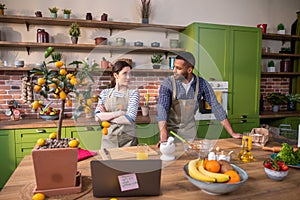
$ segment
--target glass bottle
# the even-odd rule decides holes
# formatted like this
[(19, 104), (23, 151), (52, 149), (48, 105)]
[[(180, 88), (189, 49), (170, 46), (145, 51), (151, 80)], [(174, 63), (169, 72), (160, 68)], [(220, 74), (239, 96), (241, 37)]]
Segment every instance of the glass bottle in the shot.
[(253, 161), (254, 158), (250, 151), (252, 149), (249, 146), (249, 137), (243, 137), (242, 140), (242, 145), (241, 149), (239, 153), (239, 159), (243, 162), (249, 162)]

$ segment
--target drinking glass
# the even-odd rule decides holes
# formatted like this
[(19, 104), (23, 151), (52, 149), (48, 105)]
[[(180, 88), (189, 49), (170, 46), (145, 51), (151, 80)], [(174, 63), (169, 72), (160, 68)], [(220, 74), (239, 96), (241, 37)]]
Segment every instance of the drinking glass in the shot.
[(209, 152), (212, 151), (213, 147), (214, 147), (214, 143), (210, 140), (206, 139), (204, 139), (200, 141), (199, 142), (197, 145), (197, 149), (199, 149), (199, 155), (200, 159), (204, 159), (208, 157)]
[(136, 159), (139, 160), (147, 160), (148, 158), (149, 147), (148, 146), (146, 143), (141, 143), (137, 145), (137, 150)]

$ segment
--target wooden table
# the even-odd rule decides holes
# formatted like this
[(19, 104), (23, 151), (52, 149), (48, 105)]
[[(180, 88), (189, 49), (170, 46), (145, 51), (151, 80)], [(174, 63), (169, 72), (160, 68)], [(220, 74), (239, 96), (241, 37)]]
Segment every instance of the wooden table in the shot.
[[(269, 157), (272, 152), (268, 151), (264, 151), (259, 147), (253, 147), (252, 152), (255, 157), (255, 161), (250, 163), (243, 163), (240, 161), (233, 158), (231, 162), (241, 167), (248, 173), (249, 177), (245, 184), (238, 189), (238, 190), (226, 195), (217, 196), (206, 194), (190, 183), (184, 175), (183, 167), (189, 160), (197, 158), (197, 152), (192, 151), (182, 154), (180, 158), (163, 168), (162, 172), (161, 187), (162, 196), (144, 197), (142, 199), (168, 199), (172, 200), (177, 199), (199, 199), (203, 200), (208, 199), (260, 199), (269, 200), (280, 199), (284, 200), (293, 199), (299, 199), (300, 195), (299, 185), (300, 187), (300, 169), (290, 168), (288, 177), (282, 181), (273, 181), (266, 176), (262, 165), (263, 160)], [(31, 155), (24, 158), (7, 183), (0, 194), (0, 199), (8, 200), (9, 199), (20, 199), (21, 193), (26, 184), (34, 183), (34, 174)], [(221, 139), (217, 141), (216, 145), (227, 152), (230, 150), (234, 150), (234, 154), (238, 154), (240, 141), (239, 139)], [(93, 159), (99, 159), (100, 155), (98, 158), (91, 158), (78, 162), (78, 169), (81, 170), (84, 176), (90, 176), (90, 161)], [(90, 192), (81, 197), (80, 199), (100, 199), (98, 198), (94, 198), (91, 190)], [(117, 198), (119, 199), (141, 199), (141, 197), (134, 197), (130, 198)], [(268, 143), (268, 147), (274, 144)], [(102, 198), (106, 200), (110, 198)]]

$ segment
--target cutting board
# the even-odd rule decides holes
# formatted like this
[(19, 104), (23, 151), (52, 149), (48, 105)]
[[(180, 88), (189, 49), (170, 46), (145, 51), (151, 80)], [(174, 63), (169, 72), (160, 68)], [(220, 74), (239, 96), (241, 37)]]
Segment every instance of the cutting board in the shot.
[[(128, 159), (133, 158), (131, 159), (136, 159), (137, 147), (135, 146), (130, 146), (132, 147), (127, 147), (117, 148), (107, 149), (111, 157), (111, 159)], [(103, 149), (99, 150), (100, 155), (101, 155), (103, 160), (107, 160), (109, 159), (107, 155), (105, 153)], [(153, 156), (158, 155), (158, 151), (157, 153), (153, 148), (149, 147), (149, 151), (148, 156), (155, 155)]]

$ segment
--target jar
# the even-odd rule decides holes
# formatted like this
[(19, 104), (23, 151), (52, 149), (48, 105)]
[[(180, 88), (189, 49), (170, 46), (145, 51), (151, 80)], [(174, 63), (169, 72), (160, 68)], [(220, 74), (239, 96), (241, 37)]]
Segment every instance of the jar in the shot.
[(49, 34), (43, 29), (37, 29), (37, 43), (49, 43)]
[(92, 20), (92, 13), (86, 13), (86, 20)]
[(101, 21), (107, 21), (108, 15), (105, 13), (104, 12), (101, 16)]
[(280, 63), (280, 71), (283, 72), (291, 72), (292, 71), (291, 68), (291, 61), (289, 60), (281, 60)]

